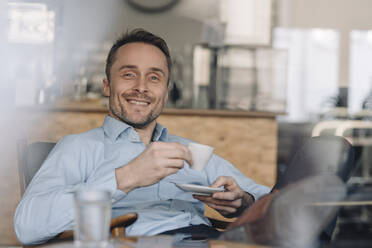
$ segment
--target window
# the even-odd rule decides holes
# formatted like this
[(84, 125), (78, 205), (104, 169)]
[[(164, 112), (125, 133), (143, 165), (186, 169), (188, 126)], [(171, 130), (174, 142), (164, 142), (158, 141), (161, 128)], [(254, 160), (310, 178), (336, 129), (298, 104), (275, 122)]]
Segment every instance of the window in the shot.
[(350, 80), (349, 103), (349, 111), (352, 115), (362, 110), (362, 106), (368, 96), (370, 96), (372, 91), (372, 66), (371, 68), (372, 60), (372, 30), (367, 31), (357, 30), (353, 30), (350, 34), (351, 43), (350, 44)]
[(339, 35), (337, 31), (329, 29), (303, 29), (281, 28), (275, 28), (274, 33), (273, 46), (275, 48), (288, 49), (288, 54), (287, 109), (288, 116), (283, 118), (289, 121), (308, 121), (312, 119), (317, 118), (319, 113), (326, 111), (326, 103), (338, 93), (338, 61)]
[(51, 42), (54, 40), (54, 25), (55, 13), (48, 10), (46, 5), (41, 3), (31, 3), (13, 2), (9, 2), (8, 5), (8, 15), (9, 21), (8, 36), (8, 40), (13, 43), (18, 43), (37, 44)]

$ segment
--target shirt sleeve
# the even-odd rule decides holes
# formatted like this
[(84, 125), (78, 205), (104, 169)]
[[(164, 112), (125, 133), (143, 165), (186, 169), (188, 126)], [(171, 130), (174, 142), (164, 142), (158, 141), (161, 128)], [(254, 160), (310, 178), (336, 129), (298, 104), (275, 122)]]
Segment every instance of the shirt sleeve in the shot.
[(257, 200), (261, 197), (269, 193), (272, 190), (268, 187), (263, 185), (258, 184), (243, 174), (229, 162), (214, 154), (208, 163), (205, 168), (210, 185), (220, 176), (229, 176), (233, 177), (239, 186), (246, 192), (250, 194)]
[(73, 229), (74, 209), (73, 195), (76, 190), (83, 187), (87, 187), (108, 190), (112, 194), (114, 202), (117, 198), (123, 197), (126, 193), (117, 190), (116, 185), (115, 170), (111, 169), (101, 172), (98, 177), (94, 167), (99, 157), (98, 152), (94, 151), (97, 147), (82, 144), (77, 138), (71, 135), (62, 139), (51, 152), (28, 186), (24, 195), (16, 210), (14, 218), (14, 227), (16, 235), (19, 241), (24, 244), (35, 244), (44, 242), (64, 231)]

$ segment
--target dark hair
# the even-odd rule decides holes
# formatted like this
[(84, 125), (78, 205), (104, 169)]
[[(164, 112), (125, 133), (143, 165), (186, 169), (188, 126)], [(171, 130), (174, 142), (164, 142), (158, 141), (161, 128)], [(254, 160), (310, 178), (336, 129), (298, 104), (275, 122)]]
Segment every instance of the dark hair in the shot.
[(151, 33), (143, 29), (138, 28), (131, 31), (132, 32), (127, 32), (114, 43), (109, 52), (106, 62), (106, 66), (105, 70), (106, 76), (108, 81), (110, 81), (110, 68), (114, 62), (116, 53), (119, 48), (124, 45), (129, 43), (140, 42), (152, 45), (158, 47), (162, 51), (166, 58), (169, 75), (167, 84), (168, 83), (169, 85), (171, 71), (172, 63), (168, 47), (166, 43), (162, 38)]

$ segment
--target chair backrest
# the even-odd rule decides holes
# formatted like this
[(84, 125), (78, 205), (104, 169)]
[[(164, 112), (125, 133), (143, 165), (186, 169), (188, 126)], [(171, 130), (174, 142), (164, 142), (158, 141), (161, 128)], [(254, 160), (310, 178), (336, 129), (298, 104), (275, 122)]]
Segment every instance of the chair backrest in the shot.
[(22, 195), (34, 176), (41, 166), (51, 150), (52, 150), (56, 143), (50, 142), (35, 142), (27, 145), (27, 140), (22, 140), (17, 143), (18, 157), (18, 168), (19, 172), (21, 193)]
[(274, 187), (274, 189), (280, 189), (289, 184), (305, 178), (311, 176), (322, 174), (333, 174), (339, 176), (345, 183), (349, 178), (353, 170), (355, 164), (354, 161), (354, 149), (351, 145), (345, 138), (337, 136), (318, 136), (309, 138), (304, 144), (296, 153), (289, 165), (281, 177), (279, 177), (277, 182)]
[[(351, 175), (355, 166), (355, 152), (353, 147), (344, 137), (329, 135), (325, 135), (323, 136), (317, 136), (309, 138), (295, 154), (292, 159), (289, 165), (281, 176), (277, 180), (276, 184), (274, 185), (273, 190), (280, 190), (288, 185), (309, 177), (328, 174), (333, 175), (337, 175), (345, 184)], [(331, 220), (321, 233), (318, 240), (327, 241), (331, 239), (337, 220), (337, 216), (332, 220)]]

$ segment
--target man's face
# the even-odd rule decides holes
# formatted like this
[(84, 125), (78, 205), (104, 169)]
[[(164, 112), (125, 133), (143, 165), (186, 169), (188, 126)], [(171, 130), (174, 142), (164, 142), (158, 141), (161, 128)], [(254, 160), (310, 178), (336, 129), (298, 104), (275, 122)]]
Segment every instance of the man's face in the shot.
[(115, 56), (115, 60), (110, 70), (110, 83), (105, 78), (103, 84), (103, 88), (105, 96), (109, 96), (110, 114), (115, 118), (125, 122), (135, 128), (146, 128), (150, 123), (154, 123), (156, 119), (160, 114), (168, 98), (167, 82), (169, 75), (166, 58), (160, 49), (150, 44), (136, 42), (126, 44), (119, 48)]

